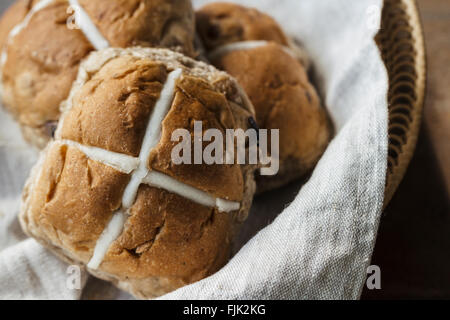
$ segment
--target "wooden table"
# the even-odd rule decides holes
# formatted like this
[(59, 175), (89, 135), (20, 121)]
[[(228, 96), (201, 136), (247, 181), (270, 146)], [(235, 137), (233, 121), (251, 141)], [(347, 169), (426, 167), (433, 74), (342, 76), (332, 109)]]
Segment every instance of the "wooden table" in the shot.
[(365, 290), (363, 295), (364, 299), (450, 298), (450, 144), (450, 0), (418, 0), (420, 12), (423, 19), (428, 58), (428, 88), (423, 125), (416, 153), (405, 177), (397, 193), (388, 207), (382, 220), (372, 264), (380, 265), (382, 277), (382, 290), (373, 291)]

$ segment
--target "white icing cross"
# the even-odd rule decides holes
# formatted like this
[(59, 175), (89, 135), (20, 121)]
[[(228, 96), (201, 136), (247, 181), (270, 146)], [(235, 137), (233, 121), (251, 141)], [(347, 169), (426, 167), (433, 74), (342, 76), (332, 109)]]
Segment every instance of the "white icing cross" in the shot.
[(162, 123), (169, 111), (173, 102), (175, 92), (176, 82), (182, 75), (182, 69), (176, 69), (169, 74), (151, 115), (149, 119), (138, 159), (137, 158), (95, 147), (82, 145), (76, 142), (68, 140), (59, 140), (55, 142), (77, 148), (88, 158), (109, 166), (123, 173), (132, 174), (130, 181), (126, 187), (122, 199), (122, 208), (113, 214), (113, 216), (97, 241), (94, 253), (87, 266), (92, 269), (98, 269), (109, 247), (118, 237), (122, 233), (127, 217), (126, 211), (131, 208), (134, 203), (140, 185), (145, 184), (174, 193), (199, 204), (210, 207), (215, 207), (222, 212), (232, 212), (240, 209), (240, 203), (214, 197), (205, 192), (183, 183), (165, 174), (150, 170), (148, 166), (149, 156), (161, 139)]
[(129, 208), (133, 205), (139, 186), (147, 175), (149, 171), (147, 167), (148, 162), (151, 150), (156, 146), (160, 139), (161, 135), (161, 129), (162, 123), (172, 103), (174, 96), (176, 81), (182, 74), (182, 69), (178, 69), (170, 73), (164, 86), (150, 118), (140, 151), (139, 158), (140, 161), (138, 169), (134, 172), (123, 196), (123, 207)]
[[(247, 50), (263, 47), (271, 43), (269, 41), (261, 40), (255, 40), (253, 41), (243, 41), (226, 44), (215, 49), (208, 54), (208, 59), (212, 61), (223, 56), (224, 55), (234, 51)], [(294, 51), (290, 48), (285, 46), (280, 45), (284, 51), (296, 59), (298, 58)]]
[[(104, 38), (83, 8), (79, 5), (78, 0), (68, 0), (68, 2), (75, 12), (75, 21), (77, 25), (81, 30), (87, 39), (96, 50), (104, 49), (110, 46), (108, 41)], [(12, 41), (23, 29), (27, 27), (33, 16), (40, 11), (52, 4), (55, 0), (42, 0), (32, 7), (32, 8), (25, 17), (24, 20), (13, 28), (8, 35), (6, 43), (2, 49), (0, 60), (0, 97), (3, 93), (3, 87), (2, 83), (3, 79), (3, 68), (6, 63), (8, 56), (7, 50), (9, 45)]]
[(78, 0), (69, 0), (69, 3), (75, 12), (75, 21), (77, 25), (81, 30), (96, 50), (106, 49), (106, 48), (110, 47), (109, 43), (103, 36), (85, 11), (79, 4)]
[(20, 33), (23, 29), (27, 27), (31, 19), (34, 15), (37, 12), (43, 9), (52, 3), (55, 0), (42, 0), (36, 4), (28, 13), (25, 17), (23, 21), (14, 27), (10, 32), (7, 38), (6, 44), (3, 49), (1, 57), (1, 64), (3, 67), (6, 62), (7, 58), (7, 51), (6, 49), (7, 45), (11, 43), (12, 39)]
[(134, 157), (123, 154), (113, 152), (103, 149), (95, 147), (82, 145), (76, 142), (68, 140), (60, 140), (59, 143), (76, 148), (83, 153), (90, 159), (101, 163), (109, 166), (123, 173), (129, 174), (139, 166), (139, 159)]
[(126, 214), (121, 211), (117, 211), (112, 217), (108, 224), (98, 239), (95, 247), (93, 255), (87, 266), (92, 269), (97, 269), (100, 265), (110, 246), (121, 234), (124, 226), (128, 217)]
[[(134, 203), (140, 185), (145, 184), (169, 191), (204, 206), (215, 207), (222, 212), (232, 212), (240, 209), (240, 203), (213, 197), (205, 192), (183, 183), (169, 176), (159, 172), (148, 170), (147, 165), (151, 152), (160, 141), (162, 122), (166, 116), (173, 102), (176, 82), (182, 75), (182, 69), (177, 69), (169, 74), (149, 121), (138, 158), (123, 154), (109, 151), (101, 148), (83, 145), (74, 141), (66, 140), (57, 140), (53, 142), (76, 148), (90, 159), (111, 167), (120, 172), (133, 175), (125, 189), (122, 200), (122, 208), (114, 214), (97, 241), (93, 255), (87, 266), (92, 269), (97, 269), (100, 265), (110, 246), (121, 234), (128, 216), (126, 212)], [(75, 19), (77, 24), (86, 37), (97, 50), (108, 48), (110, 44), (101, 34), (87, 14), (80, 6), (77, 0), (67, 0), (75, 11)], [(8, 37), (7, 44), (28, 25), (34, 14), (51, 4), (55, 0), (42, 0), (33, 7), (22, 22), (12, 29)], [(0, 60), (0, 69), (7, 61), (7, 46), (4, 46)], [(69, 100), (74, 97), (70, 96)]]

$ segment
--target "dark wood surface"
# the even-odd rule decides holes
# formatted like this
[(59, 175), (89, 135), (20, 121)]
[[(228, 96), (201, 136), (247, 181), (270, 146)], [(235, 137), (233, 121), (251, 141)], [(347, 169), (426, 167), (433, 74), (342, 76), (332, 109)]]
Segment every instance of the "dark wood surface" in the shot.
[(419, 7), (424, 26), (428, 58), (428, 87), (423, 124), (417, 150), (406, 175), (396, 194), (383, 216), (372, 263), (378, 265), (381, 270), (382, 289), (373, 291), (364, 290), (363, 299), (450, 299), (450, 207), (449, 203), (450, 173), (450, 0), (418, 0)]

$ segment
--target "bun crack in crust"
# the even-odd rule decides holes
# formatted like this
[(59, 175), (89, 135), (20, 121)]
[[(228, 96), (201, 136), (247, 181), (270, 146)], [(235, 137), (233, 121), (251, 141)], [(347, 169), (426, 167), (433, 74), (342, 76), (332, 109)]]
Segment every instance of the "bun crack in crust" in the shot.
[(197, 13), (197, 31), (206, 50), (206, 55), (212, 64), (234, 76), (243, 87), (255, 107), (258, 125), (263, 129), (280, 129), (280, 141), (279, 150), (280, 170), (276, 176), (257, 176), (258, 193), (272, 189), (304, 176), (312, 170), (326, 148), (331, 136), (331, 127), (326, 111), (321, 105), (320, 99), (314, 87), (308, 79), (307, 70), (309, 63), (305, 54), (284, 33), (279, 25), (270, 17), (254, 9), (228, 3), (212, 3), (201, 8)]
[(67, 261), (87, 265), (88, 271), (98, 277), (112, 282), (140, 298), (156, 297), (208, 276), (220, 269), (229, 258), (230, 248), (236, 229), (247, 217), (255, 189), (254, 176), (255, 166), (231, 164), (223, 165), (174, 165), (171, 159), (171, 150), (176, 143), (171, 140), (172, 132), (180, 127), (194, 133), (194, 121), (202, 121), (204, 129), (249, 129), (248, 119), (255, 113), (242, 90), (231, 77), (213, 67), (168, 50), (134, 48), (130, 49), (107, 49), (92, 54), (82, 65), (69, 97), (63, 105), (64, 112), (53, 141), (44, 150), (25, 187), (20, 216), (21, 225), (26, 232)]
[(76, 78), (80, 62), (92, 51), (109, 47), (130, 47), (134, 46), (171, 48), (191, 56), (195, 55), (193, 45), (195, 28), (193, 9), (189, 0), (178, 0), (174, 1), (160, 0), (18, 0), (0, 19), (0, 47), (2, 51), (0, 69), (1, 95), (3, 103), (20, 124), (25, 138), (36, 146), (43, 148), (51, 137), (60, 115), (59, 105), (67, 98), (73, 82)]

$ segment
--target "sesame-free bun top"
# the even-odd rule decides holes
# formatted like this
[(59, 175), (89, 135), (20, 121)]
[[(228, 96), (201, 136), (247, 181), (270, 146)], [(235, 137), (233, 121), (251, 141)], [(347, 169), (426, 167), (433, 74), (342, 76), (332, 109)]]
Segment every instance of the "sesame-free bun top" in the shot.
[(288, 45), (288, 39), (279, 25), (273, 18), (255, 9), (242, 6), (231, 3), (221, 2), (216, 2), (203, 6), (196, 14), (197, 31), (199, 32), (203, 44), (207, 50), (212, 50), (227, 44), (244, 41), (259, 40), (273, 41), (282, 45)]
[[(148, 47), (166, 47), (193, 56), (194, 20), (194, 15), (190, 0), (169, 1), (165, 0), (82, 0), (75, 1), (60, 0), (17, 0), (6, 12), (0, 20), (0, 47), (2, 51), (2, 58), (0, 79), (2, 83), (1, 95), (3, 103), (21, 125), (25, 136), (32, 143), (40, 147), (45, 146), (60, 115), (59, 107), (61, 102), (66, 99), (77, 73), (80, 62), (92, 51), (98, 48), (139, 46)], [(83, 19), (74, 19), (83, 12)]]
[[(235, 164), (225, 165), (175, 165), (171, 158), (171, 151), (175, 143), (170, 140), (174, 129), (187, 129), (192, 135), (194, 121), (202, 121), (203, 129), (247, 129), (254, 110), (236, 82), (229, 76), (213, 67), (168, 50), (134, 48), (130, 49), (107, 49), (92, 54), (82, 65), (79, 76), (64, 107), (64, 112), (56, 133), (56, 139), (47, 146), (33, 172), (24, 191), (20, 221), (25, 231), (66, 260), (87, 265), (90, 272), (96, 276), (110, 281), (140, 298), (155, 297), (208, 276), (218, 270), (228, 260), (236, 226), (246, 219), (255, 189), (253, 177), (255, 167)], [(168, 108), (159, 122), (157, 115), (168, 101)], [(116, 236), (107, 243), (107, 237), (115, 232)], [(156, 139), (154, 146), (147, 142)], [(135, 194), (128, 192), (135, 187)], [(106, 251), (101, 256), (102, 246)]]
[(207, 50), (206, 55), (213, 65), (235, 77), (247, 93), (255, 108), (258, 125), (265, 129), (279, 129), (280, 138), (279, 149), (280, 170), (276, 176), (258, 176), (258, 191), (260, 192), (275, 188), (306, 175), (312, 170), (327, 146), (331, 135), (330, 124), (326, 110), (322, 107), (320, 99), (314, 87), (309, 80), (306, 67), (308, 63), (303, 51), (295, 47), (273, 18), (255, 9), (227, 3), (213, 3), (199, 9), (197, 13), (197, 31)]

